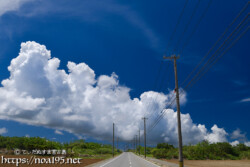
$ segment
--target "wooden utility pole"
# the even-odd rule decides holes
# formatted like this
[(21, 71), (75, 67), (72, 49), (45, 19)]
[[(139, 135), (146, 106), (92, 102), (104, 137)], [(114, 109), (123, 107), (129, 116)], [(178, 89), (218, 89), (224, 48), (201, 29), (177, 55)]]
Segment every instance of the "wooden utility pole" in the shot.
[(113, 122), (113, 146), (112, 153), (114, 158), (114, 142), (115, 134), (114, 129), (115, 131), (114, 127), (115, 129), (115, 124)]
[(144, 117), (142, 118), (144, 121), (144, 156), (146, 159), (146, 119), (148, 118)]
[(137, 153), (137, 135), (135, 135), (135, 153)]
[(134, 154), (136, 151), (136, 145), (135, 136), (134, 139)]
[(139, 150), (139, 156), (140, 154), (140, 128), (138, 132), (139, 132), (139, 140), (138, 144)]
[(163, 59), (169, 59), (174, 61), (174, 65), (175, 81), (175, 90), (176, 96), (177, 112), (177, 117), (178, 131), (178, 135), (179, 143), (178, 141), (179, 147), (179, 167), (183, 167), (183, 161), (182, 144), (182, 140), (181, 123), (181, 117), (180, 110), (179, 95), (178, 80), (177, 73), (177, 69), (176, 60), (180, 57), (175, 55), (173, 55), (170, 57), (163, 56)]
[(117, 135), (117, 151), (118, 149), (118, 148), (119, 144), (118, 146), (119, 137)]

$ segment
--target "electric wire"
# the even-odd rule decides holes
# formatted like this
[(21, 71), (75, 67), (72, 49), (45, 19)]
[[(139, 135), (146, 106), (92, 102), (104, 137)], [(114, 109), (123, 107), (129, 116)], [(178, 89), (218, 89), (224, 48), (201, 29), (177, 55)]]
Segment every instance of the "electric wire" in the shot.
[(217, 59), (211, 64), (210, 65), (206, 70), (207, 71), (205, 71), (201, 74), (197, 80), (193, 80), (195, 81), (191, 84), (193, 85), (191, 85), (189, 86), (191, 87), (186, 89), (190, 89), (197, 81), (201, 79), (201, 77), (203, 77), (215, 63), (217, 63), (219, 59), (223, 56), (224, 56), (225, 53), (230, 49), (231, 49), (234, 44), (241, 38), (242, 38), (243, 35), (248, 32), (249, 28), (249, 25), (248, 28), (245, 29), (245, 31), (242, 31), (244, 32), (240, 34), (238, 38), (234, 41), (233, 42), (218, 58), (217, 56)]
[(181, 12), (181, 14), (179, 16), (176, 24), (174, 30), (171, 34), (170, 38), (166, 46), (166, 54), (168, 49), (168, 48), (173, 39), (174, 36), (180, 23), (183, 16), (185, 10), (188, 3), (188, 0), (186, 0)]
[(225, 31), (223, 33), (217, 40), (214, 44), (202, 59), (199, 63), (191, 72), (182, 83), (181, 85), (183, 85), (191, 76), (198, 68), (209, 55), (211, 52), (217, 45), (225, 35), (231, 27), (242, 14), (247, 9), (249, 4), (250, 4), (250, 1), (248, 1), (248, 2), (238, 14), (234, 19), (227, 27)]
[(211, 0), (207, 3), (209, 4), (207, 5), (205, 10), (203, 12), (201, 16), (193, 29), (193, 30), (188, 37), (184, 43), (182, 49), (181, 48), (181, 53), (180, 53), (181, 55), (183, 51), (188, 44), (190, 40), (195, 33), (198, 28), (198, 27), (205, 16), (212, 3), (212, 0)]
[(179, 45), (181, 41), (189, 26), (193, 18), (194, 17), (197, 10), (200, 4), (201, 0), (197, 0), (199, 1), (197, 2), (193, 11), (190, 18), (189, 19), (184, 29), (184, 30), (180, 36), (175, 46), (174, 51), (176, 51), (179, 46)]
[[(166, 50), (166, 54), (168, 49), (170, 43), (171, 43), (177, 29), (180, 23), (183, 16), (185, 10), (188, 3), (188, 0), (186, 0), (181, 12), (181, 14), (179, 16), (173, 32), (172, 32), (169, 40), (167, 44)], [(163, 62), (164, 61), (162, 61), (159, 69), (160, 69), (162, 68)], [(157, 77), (158, 76), (160, 76), (160, 74), (161, 70), (159, 70), (158, 73)], [(156, 90), (156, 85), (157, 85), (155, 82), (155, 88)], [(158, 77), (155, 79), (158, 80)], [(158, 97), (158, 94), (157, 95)]]
[[(215, 56), (220, 49), (227, 44), (230, 39), (233, 36), (237, 35), (237, 30), (239, 33), (243, 26), (241, 26), (245, 21), (248, 18), (249, 14), (239, 23), (239, 24), (234, 30), (223, 43), (210, 58)], [(237, 39), (233, 41), (233, 43), (216, 59), (215, 60), (209, 67), (208, 70), (207, 69), (204, 74), (203, 72), (202, 75), (198, 78), (200, 79), (215, 63), (231, 48), (245, 33), (249, 30), (249, 26)], [(249, 3), (249, 1), (245, 7), (244, 7), (233, 21), (227, 28), (222, 35), (216, 42), (209, 51), (208, 53), (210, 53), (212, 49), (213, 49), (226, 33), (228, 30), (234, 23), (238, 18), (245, 10), (247, 7)], [(164, 117), (166, 109), (165, 109), (160, 112), (163, 113), (159, 116), (157, 118), (155, 122), (156, 123), (151, 124), (150, 129), (149, 127), (149, 132), (158, 124), (160, 120)], [(166, 107), (165, 108), (171, 107), (175, 99), (173, 99), (170, 104)], [(192, 82), (189, 82), (185, 88), (189, 88), (188, 87)], [(195, 81), (196, 76), (190, 81), (194, 81), (197, 82), (197, 80)], [(207, 61), (207, 62), (203, 67), (205, 66), (206, 67), (208, 63), (211, 59)], [(183, 91), (181, 91), (180, 94), (181, 97)], [(204, 56), (207, 57), (207, 55)], [(193, 85), (195, 83), (191, 84)], [(241, 27), (240, 29), (238, 28)], [(235, 33), (236, 31), (236, 34), (234, 34)], [(190, 74), (188, 77), (189, 78)], [(199, 72), (200, 74), (200, 71)]]
[(225, 46), (233, 35), (239, 28), (248, 18), (250, 14), (248, 13), (244, 18), (231, 33), (226, 39), (215, 52), (208, 60), (203, 66), (196, 74), (189, 82), (186, 87), (192, 83), (198, 76), (209, 64), (210, 63), (213, 61), (219, 51), (225, 47)]

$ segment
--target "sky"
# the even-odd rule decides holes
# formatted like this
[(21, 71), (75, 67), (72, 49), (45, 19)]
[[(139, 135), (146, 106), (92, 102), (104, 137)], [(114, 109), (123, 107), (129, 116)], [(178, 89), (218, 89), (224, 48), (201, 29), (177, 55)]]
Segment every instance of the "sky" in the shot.
[[(146, 0), (141, 1), (105, 0), (100, 1), (96, 0), (62, 0), (58, 1), (44, 0), (0, 0), (0, 79), (1, 83), (0, 92), (0, 135), (9, 136), (25, 136), (29, 137), (38, 136), (52, 140), (65, 142), (82, 138), (88, 141), (108, 142), (112, 141), (112, 122), (116, 124), (116, 133), (121, 140), (126, 141), (132, 140), (137, 133), (139, 128), (143, 132), (142, 116), (148, 117), (148, 129), (163, 110), (165, 114), (163, 118), (148, 135), (149, 143), (166, 142), (177, 145), (177, 135), (176, 110), (175, 104), (170, 108), (165, 108), (175, 95), (174, 88), (174, 69), (172, 61), (163, 61), (163, 55), (180, 54), (177, 65), (180, 88), (183, 92), (181, 97), (182, 129), (184, 144), (194, 144), (207, 139), (210, 143), (227, 141), (234, 145), (240, 142), (250, 145), (250, 128), (249, 124), (250, 112), (250, 69), (249, 32), (245, 33), (229, 51), (194, 85), (188, 90), (184, 90), (183, 81), (202, 59), (224, 31), (246, 4), (246, 0), (231, 0), (226, 3), (221, 1), (191, 1), (187, 3), (183, 16), (175, 30), (179, 17), (186, 1), (161, 1), (154, 2)], [(229, 30), (227, 36), (232, 32), (249, 11), (249, 6)], [(199, 20), (208, 5), (210, 6), (199, 24)], [(196, 5), (199, 5), (192, 18), (188, 24)], [(188, 38), (188, 44), (183, 47)]]

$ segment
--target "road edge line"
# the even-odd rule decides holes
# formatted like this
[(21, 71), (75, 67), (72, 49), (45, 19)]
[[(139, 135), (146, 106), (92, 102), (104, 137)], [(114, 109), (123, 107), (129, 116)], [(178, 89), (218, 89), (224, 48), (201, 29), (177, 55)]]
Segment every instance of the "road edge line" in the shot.
[(112, 162), (122, 156), (123, 153), (124, 154), (123, 152), (122, 154), (118, 156), (119, 157), (114, 157), (116, 158), (112, 159), (106, 163), (100, 166), (101, 167), (103, 167), (108, 164)]
[(161, 166), (157, 165), (154, 163), (148, 160), (137, 155), (133, 153), (135, 155), (139, 158), (140, 158), (158, 167), (159, 167)]

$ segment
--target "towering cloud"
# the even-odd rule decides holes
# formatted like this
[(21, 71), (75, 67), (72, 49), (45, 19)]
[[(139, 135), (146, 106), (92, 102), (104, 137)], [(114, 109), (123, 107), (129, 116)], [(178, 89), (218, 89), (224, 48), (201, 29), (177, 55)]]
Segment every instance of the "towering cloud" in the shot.
[[(55, 133), (63, 135), (62, 131), (73, 133), (78, 136), (90, 136), (96, 138), (108, 139), (112, 134), (112, 122), (117, 123), (117, 133), (121, 139), (126, 140), (132, 139), (142, 122), (141, 117), (151, 115), (152, 119), (148, 120), (148, 125), (150, 125), (171, 100), (174, 94), (173, 90), (166, 94), (150, 91), (142, 93), (139, 98), (131, 98), (129, 93), (130, 89), (119, 84), (118, 76), (113, 72), (110, 76), (106, 75), (96, 76), (94, 70), (84, 63), (77, 64), (73, 62), (68, 62), (68, 71), (59, 69), (60, 61), (58, 58), (52, 58), (49, 50), (43, 45), (31, 41), (21, 44), (21, 49), (19, 55), (12, 60), (8, 69), (10, 73), (10, 77), (2, 81), (2, 87), (0, 87), (0, 119), (12, 120), (32, 125), (43, 126), (56, 129)], [(182, 125), (184, 144), (196, 143), (206, 139), (212, 142), (226, 141), (226, 133), (224, 129), (218, 128), (215, 124), (212, 128), (212, 132), (208, 132), (204, 125), (198, 125), (193, 122), (189, 114), (182, 114)], [(177, 138), (176, 113), (173, 109), (167, 109), (163, 118), (151, 133), (149, 140), (156, 142), (168, 142), (176, 145)], [(181, 100), (181, 104), (186, 103), (186, 93), (184, 92)]]

